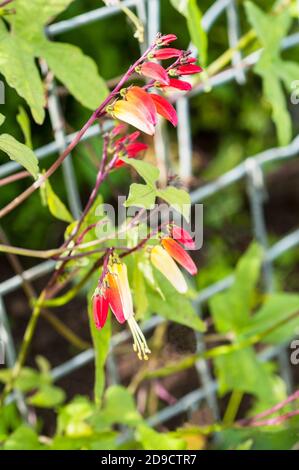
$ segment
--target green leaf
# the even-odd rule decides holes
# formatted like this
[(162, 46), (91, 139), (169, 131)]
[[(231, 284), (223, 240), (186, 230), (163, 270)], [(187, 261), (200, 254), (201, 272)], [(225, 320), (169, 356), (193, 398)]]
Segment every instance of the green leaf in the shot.
[(155, 313), (165, 318), (189, 327), (201, 332), (205, 331), (205, 324), (198, 316), (191, 303), (184, 295), (179, 294), (165, 278), (155, 269), (155, 277), (156, 279), (165, 301), (161, 301), (161, 297), (155, 292), (148, 290), (147, 294), (148, 296), (149, 307), (152, 313)]
[(33, 17), (38, 24), (44, 25), (66, 9), (74, 0), (30, 0), (30, 2), (27, 0), (15, 0), (15, 3), (17, 12), (17, 16), (20, 22), (25, 23)]
[(32, 144), (31, 133), (31, 129), (30, 120), (25, 110), (22, 106), (19, 106), (19, 111), (16, 118), (19, 125), (22, 131), (25, 141), (25, 145), (31, 149), (33, 148)]
[(0, 126), (4, 123), (6, 118), (5, 117), (4, 115), (0, 113)]
[(63, 434), (67, 436), (74, 437), (88, 436), (92, 433), (91, 426), (87, 423), (87, 419), (91, 417), (95, 410), (94, 404), (86, 397), (81, 396), (77, 396), (69, 403), (61, 408), (59, 412), (57, 424), (57, 434), (61, 435)]
[[(35, 63), (35, 59), (31, 48), (27, 43), (17, 36), (9, 33), (0, 19), (0, 71), (4, 76), (9, 86), (16, 89), (17, 93), (26, 100), (31, 109), (32, 114), (36, 122), (40, 124), (44, 121), (45, 111), (44, 112), (45, 100), (44, 90), (41, 79)], [(32, 16), (30, 16), (31, 25), (33, 22), (31, 20)]]
[(121, 160), (125, 162), (127, 164), (133, 167), (142, 178), (144, 179), (148, 186), (151, 186), (152, 188), (156, 188), (155, 184), (158, 179), (160, 174), (159, 169), (155, 166), (149, 163), (143, 161), (125, 157), (121, 157)]
[[(22, 423), (22, 418), (17, 407), (15, 403), (11, 403), (1, 407), (0, 412), (0, 441), (7, 439), (9, 433), (14, 429), (18, 428)], [(0, 447), (1, 449), (1, 444)]]
[(39, 123), (43, 122), (45, 99), (42, 85), (34, 59), (40, 57), (46, 59), (50, 68), (61, 82), (65, 85), (78, 101), (88, 108), (94, 110), (104, 99), (108, 92), (104, 80), (99, 76), (96, 64), (91, 58), (83, 54), (79, 48), (69, 44), (55, 43), (47, 40), (44, 34), (44, 26), (52, 17), (57, 15), (70, 4), (72, 0), (34, 0), (30, 2), (23, 0), (16, 0), (16, 13), (10, 20), (13, 30), (9, 34), (4, 26), (0, 32), (0, 70), (5, 76), (8, 83), (15, 88), (31, 107), (34, 118)]
[(146, 185), (134, 183), (130, 185), (130, 189), (128, 197), (124, 204), (125, 207), (135, 206), (140, 207), (147, 209), (152, 209), (155, 204), (156, 194), (156, 190), (150, 186), (146, 184)]
[(105, 363), (110, 349), (111, 327), (110, 316), (108, 316), (105, 326), (100, 330), (97, 329), (95, 325), (93, 313), (92, 298), (93, 295), (98, 282), (98, 274), (90, 289), (87, 297), (89, 320), (90, 329), (94, 347), (95, 351), (95, 383), (94, 387), (95, 403), (99, 406), (101, 402), (105, 384)]
[(270, 103), (272, 110), (272, 117), (277, 129), (278, 138), (280, 145), (287, 145), (291, 139), (292, 133), (292, 122), (288, 110), (285, 95), (282, 87), (281, 80), (285, 82), (288, 89), (291, 87), (288, 81), (290, 71), (293, 75), (296, 71), (296, 67), (291, 67), (287, 65), (284, 72), (283, 62), (280, 58), (280, 53), (281, 41), (287, 33), (291, 23), (290, 9), (287, 8), (278, 14), (274, 15), (265, 13), (252, 2), (246, 2), (245, 6), (248, 19), (254, 28), (261, 43), (265, 47), (258, 62), (254, 68), (255, 72), (263, 78), (263, 89), (266, 100)]
[(239, 261), (236, 268), (234, 284), (227, 290), (212, 297), (209, 303), (210, 308), (218, 331), (222, 332), (235, 331), (240, 331), (249, 324), (251, 307), (257, 281), (259, 277), (263, 253), (259, 245), (253, 243)]
[[(16, 9), (16, 13), (10, 20), (13, 26), (14, 31), (21, 37), (32, 43), (42, 36), (45, 25), (56, 16), (68, 7), (68, 5), (75, 0), (29, 0), (15, 0), (14, 2)], [(31, 21), (33, 17), (35, 21)]]
[(176, 188), (177, 187), (170, 186), (165, 189), (158, 190), (157, 195), (168, 203), (172, 207), (178, 212), (183, 215), (184, 218), (189, 222), (190, 218), (191, 202), (190, 195), (185, 190)]
[(38, 436), (34, 430), (28, 426), (22, 425), (11, 434), (5, 442), (4, 447), (5, 450), (37, 450), (42, 448), (43, 446), (39, 443)]
[(141, 271), (148, 286), (150, 286), (153, 291), (158, 293), (160, 298), (165, 302), (165, 298), (161, 290), (155, 277), (153, 265), (147, 257), (143, 256), (143, 258), (138, 261), (138, 269)]
[(265, 365), (259, 362), (253, 349), (251, 347), (227, 354), (215, 358), (214, 364), (219, 385), (219, 392), (222, 395), (232, 390), (236, 390), (252, 394), (257, 396), (262, 400), (266, 400), (270, 405), (276, 402), (275, 396), (273, 396), (273, 384), (271, 375)]
[(144, 425), (140, 425), (137, 429), (136, 435), (136, 439), (141, 442), (142, 445), (145, 450), (185, 450), (187, 446), (186, 442), (182, 439), (174, 437), (169, 433), (159, 433), (152, 429), (148, 426)]
[(28, 398), (28, 403), (34, 406), (44, 408), (54, 408), (64, 402), (65, 398), (65, 392), (60, 388), (55, 386), (49, 385), (43, 385), (35, 394)]
[(73, 218), (72, 216), (64, 204), (55, 193), (53, 190), (51, 185), (48, 179), (47, 179), (45, 183), (45, 194), (47, 203), (50, 211), (52, 215), (58, 219), (62, 220), (69, 223), (73, 222)]
[(84, 106), (92, 110), (96, 109), (108, 94), (108, 90), (104, 81), (100, 76), (95, 62), (89, 57), (85, 55), (79, 48), (73, 45), (60, 43), (53, 43), (49, 41), (43, 41), (39, 47), (39, 54), (46, 59), (49, 67), (55, 75), (66, 87), (75, 98)]
[(202, 64), (205, 64), (207, 59), (207, 35), (205, 31), (202, 26), (202, 14), (196, 0), (171, 0), (171, 3), (176, 10), (180, 13), (185, 16), (191, 40), (195, 47), (197, 48), (200, 60)]
[[(243, 331), (243, 335), (249, 336), (260, 333), (274, 326), (279, 322), (285, 320), (293, 314), (299, 311), (299, 295), (290, 293), (276, 293), (271, 295), (253, 317), (248, 328)], [(270, 334), (263, 338), (263, 342), (280, 344), (291, 340), (299, 331), (299, 313), (298, 316), (287, 322), (283, 325), (277, 328)]]
[(292, 91), (292, 84), (298, 80), (299, 74), (299, 64), (295, 62), (289, 61), (279, 60), (281, 61), (277, 61), (276, 65), (278, 68), (277, 72), (279, 76), (284, 83), (285, 87), (288, 91)]
[(202, 64), (205, 65), (207, 60), (207, 48), (208, 42), (206, 33), (202, 26), (202, 14), (196, 0), (189, 0), (187, 8), (187, 24), (189, 31), (191, 40), (194, 45), (198, 50), (199, 58)]
[(4, 151), (11, 159), (17, 162), (24, 167), (27, 171), (31, 173), (34, 178), (37, 179), (39, 170), (38, 165), (38, 161), (35, 155), (32, 150), (25, 145), (19, 142), (13, 137), (7, 134), (2, 134), (0, 137), (0, 150)]
[(248, 1), (245, 4), (246, 13), (249, 21), (253, 27), (259, 39), (263, 45), (274, 53), (276, 53), (280, 46), (280, 42), (287, 33), (291, 23), (290, 9), (285, 8), (278, 14), (274, 15), (271, 13), (268, 14), (264, 12), (256, 5), (252, 2)]
[(279, 78), (276, 71), (274, 73), (275, 63), (271, 62), (272, 65), (269, 69), (266, 62), (261, 60), (255, 69), (257, 73), (261, 72), (263, 79), (263, 88), (265, 97), (272, 107), (272, 118), (276, 126), (279, 141), (280, 145), (286, 145), (290, 142), (292, 135), (292, 121), (287, 106), (284, 92)]
[(110, 425), (119, 423), (123, 425), (132, 426), (136, 426), (142, 422), (142, 418), (137, 409), (132, 395), (125, 387), (118, 385), (110, 386), (106, 392), (103, 409), (93, 418), (90, 420), (98, 429), (98, 427), (102, 428)]

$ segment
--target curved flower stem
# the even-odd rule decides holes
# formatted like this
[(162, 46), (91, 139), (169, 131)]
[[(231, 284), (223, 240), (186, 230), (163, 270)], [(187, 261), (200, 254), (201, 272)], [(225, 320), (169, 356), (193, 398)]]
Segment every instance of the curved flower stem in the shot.
[(145, 60), (149, 53), (156, 47), (156, 43), (153, 43), (135, 63), (129, 67), (129, 68), (112, 92), (107, 97), (102, 103), (92, 114), (88, 120), (76, 135), (73, 140), (48, 170), (42, 175), (40, 175), (38, 179), (22, 193), (3, 208), (0, 212), (0, 218), (2, 218), (17, 207), (29, 197), (33, 193), (56, 171), (71, 152), (78, 144), (83, 136), (96, 120), (103, 117), (106, 113), (106, 107), (117, 95), (128, 79), (135, 71), (136, 67)]

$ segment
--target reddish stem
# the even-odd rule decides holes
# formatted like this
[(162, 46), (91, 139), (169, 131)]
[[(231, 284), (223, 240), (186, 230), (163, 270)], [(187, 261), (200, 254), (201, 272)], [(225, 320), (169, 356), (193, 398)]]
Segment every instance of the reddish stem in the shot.
[[(267, 420), (263, 421), (257, 421), (260, 420), (260, 419), (275, 413), (276, 412), (283, 408), (290, 403), (297, 399), (299, 399), (299, 389), (295, 392), (286, 399), (279, 403), (274, 406), (273, 407), (250, 418), (247, 418), (237, 421), (237, 425), (244, 426), (261, 426), (265, 424), (255, 424), (258, 423), (263, 423), (267, 422)], [(288, 415), (295, 412), (291, 412), (284, 415), (283, 415), (279, 417), (269, 419), (268, 422), (271, 422)], [(298, 410), (294, 413), (298, 414)]]
[(14, 182), (31, 176), (31, 174), (30, 173), (26, 171), (22, 171), (22, 172), (17, 173), (9, 176), (0, 180), (0, 187), (10, 184)]

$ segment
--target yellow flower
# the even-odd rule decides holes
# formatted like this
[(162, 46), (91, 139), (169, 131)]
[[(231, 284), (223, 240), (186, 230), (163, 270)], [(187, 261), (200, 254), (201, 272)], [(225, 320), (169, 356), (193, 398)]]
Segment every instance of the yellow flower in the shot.
[(164, 248), (157, 244), (151, 251), (151, 261), (153, 264), (168, 280), (179, 293), (185, 294), (188, 289), (185, 279), (178, 267), (174, 261)]

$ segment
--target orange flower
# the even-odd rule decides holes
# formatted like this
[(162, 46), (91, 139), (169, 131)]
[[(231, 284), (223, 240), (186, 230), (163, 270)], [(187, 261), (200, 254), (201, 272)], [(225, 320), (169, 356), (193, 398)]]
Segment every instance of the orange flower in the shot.
[(108, 302), (109, 302), (109, 306), (114, 314), (119, 323), (124, 323), (126, 319), (124, 315), (122, 301), (118, 287), (118, 284), (115, 276), (109, 272), (108, 272), (106, 276), (107, 284), (106, 294)]
[(123, 313), (125, 320), (127, 320), (134, 315), (133, 308), (133, 304), (132, 297), (128, 281), (127, 272), (127, 268), (125, 264), (117, 261), (112, 262), (109, 268), (110, 275), (114, 277), (121, 301)]
[(137, 354), (139, 359), (147, 360), (150, 353), (146, 340), (139, 326), (134, 317), (132, 297), (128, 281), (127, 272), (127, 268), (125, 264), (120, 262), (119, 258), (115, 255), (110, 255), (107, 267), (107, 272), (103, 278), (100, 287), (96, 289), (93, 299), (93, 310), (95, 323), (98, 329), (103, 327), (106, 322), (109, 306), (119, 323), (123, 323), (127, 321), (132, 333), (133, 339), (133, 349)]
[(148, 121), (145, 113), (139, 108), (137, 104), (132, 103), (125, 100), (119, 100), (114, 105), (112, 113), (114, 117), (131, 125), (135, 127), (145, 133), (149, 135), (154, 135), (155, 130), (155, 126), (153, 125), (152, 121)]
[(195, 275), (197, 272), (197, 268), (195, 264), (190, 256), (184, 249), (181, 245), (171, 238), (170, 237), (166, 237), (161, 240), (162, 245), (169, 255), (188, 271), (191, 275)]

